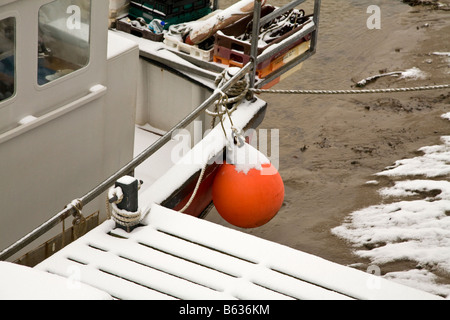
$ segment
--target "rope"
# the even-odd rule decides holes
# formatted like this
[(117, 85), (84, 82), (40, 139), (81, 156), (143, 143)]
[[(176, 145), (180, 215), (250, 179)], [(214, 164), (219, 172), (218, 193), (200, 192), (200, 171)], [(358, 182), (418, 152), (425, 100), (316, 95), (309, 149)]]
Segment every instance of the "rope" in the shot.
[[(124, 196), (120, 187), (111, 187), (108, 192), (107, 201), (106, 199), (107, 209), (107, 215), (113, 219), (116, 223), (124, 227), (129, 228), (133, 227), (141, 223), (142, 219), (142, 213), (140, 208), (135, 212), (130, 212), (126, 210), (119, 209), (116, 205), (122, 201)], [(108, 199), (117, 199), (111, 203), (110, 203)]]
[(131, 212), (124, 210), (122, 210), (118, 208), (116, 203), (112, 203), (111, 206), (111, 215), (114, 221), (118, 224), (125, 227), (133, 227), (139, 224), (142, 220), (142, 214), (140, 209), (139, 208), (137, 212)]
[[(235, 110), (236, 110), (240, 103), (246, 96), (250, 88), (250, 82), (247, 74), (238, 81), (225, 93), (221, 92), (222, 96), (214, 105), (216, 110), (212, 111), (207, 109), (205, 112), (212, 117), (211, 124), (211, 129), (215, 127), (216, 118), (219, 118), (225, 136), (227, 136), (223, 122), (225, 114), (228, 116), (233, 127), (233, 122), (231, 116)], [(214, 84), (218, 87), (220, 87), (233, 76), (233, 70), (239, 70), (239, 68), (235, 68), (231, 67), (233, 68), (226, 69), (220, 74), (217, 77)]]
[[(248, 92), (250, 87), (250, 83), (248, 79), (248, 75), (246, 75), (230, 88), (227, 93), (221, 92), (222, 95), (215, 104), (215, 111), (205, 110), (208, 115), (212, 116), (211, 129), (214, 128), (216, 118), (220, 119), (221, 126), (225, 136), (227, 136), (223, 121), (225, 116), (227, 115), (230, 121), (232, 128), (232, 134), (235, 144), (242, 145), (242, 138), (240, 137), (241, 133), (234, 126), (231, 115), (237, 108), (242, 100), (244, 99)], [(203, 166), (193, 192), (190, 198), (184, 207), (178, 212), (184, 213), (192, 203), (198, 191), (207, 169), (208, 159)], [(225, 70), (216, 78), (215, 83), (216, 87), (221, 87), (223, 83), (229, 80), (232, 76), (230, 68)], [(232, 108), (228, 107), (232, 105)]]
[(197, 194), (202, 181), (206, 172), (207, 164), (208, 166), (208, 160), (203, 167), (194, 190), (189, 200), (184, 207), (180, 210), (179, 211), (180, 213), (184, 213), (192, 203), (194, 199)]
[(450, 84), (443, 84), (445, 85), (422, 86), (417, 87), (401, 88), (374, 89), (348, 90), (285, 90), (263, 89), (248, 89), (255, 93), (263, 93), (286, 94), (309, 94), (326, 95), (349, 94), (361, 94), (384, 93), (409, 92), (416, 91), (437, 90), (441, 89), (450, 88)]
[[(242, 100), (246, 95), (250, 87), (250, 83), (248, 79), (248, 75), (246, 75), (238, 81), (225, 93), (222, 92), (222, 97), (215, 103), (216, 111), (218, 106), (224, 106), (233, 104), (233, 108), (231, 110), (235, 110), (237, 106)], [(238, 70), (238, 68), (230, 68), (225, 70), (220, 74), (216, 77), (215, 83), (216, 87), (220, 87), (232, 77), (231, 70), (234, 69)], [(206, 110), (207, 113), (212, 116), (223, 116), (228, 111), (221, 110), (213, 112)]]

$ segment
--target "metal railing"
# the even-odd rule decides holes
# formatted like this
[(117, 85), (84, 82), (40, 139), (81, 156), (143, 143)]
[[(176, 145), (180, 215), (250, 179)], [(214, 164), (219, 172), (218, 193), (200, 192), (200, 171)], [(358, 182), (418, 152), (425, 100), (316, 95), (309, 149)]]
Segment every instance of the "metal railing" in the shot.
[[(229, 89), (247, 73), (251, 70), (252, 64), (248, 63), (244, 68), (218, 89), (211, 96), (192, 112), (169, 131), (130, 162), (85, 195), (77, 200), (82, 207), (89, 203), (113, 186), (117, 180), (131, 172), (172, 139), (173, 133), (178, 130), (186, 127), (191, 123), (208, 108), (211, 106), (222, 96), (221, 92), (225, 92)], [(7, 259), (21, 250), (70, 216), (75, 216), (78, 212), (76, 207), (70, 205), (61, 211), (52, 218), (0, 253), (0, 262)]]
[[(303, 31), (299, 35), (295, 35), (283, 41), (283, 44), (258, 56), (255, 53), (257, 49), (257, 42), (253, 43), (253, 58), (237, 73), (230, 79), (213, 92), (211, 96), (158, 140), (127, 164), (96, 187), (80, 198), (76, 200), (79, 206), (83, 207), (101, 195), (114, 185), (117, 180), (133, 171), (168, 142), (170, 141), (174, 132), (187, 126), (191, 123), (222, 96), (222, 92), (226, 92), (244, 76), (249, 73), (253, 82), (251, 88), (255, 88), (255, 71), (257, 64), (268, 56), (279, 52), (299, 39), (309, 33), (313, 32), (311, 48), (307, 51), (308, 54), (300, 56), (292, 62), (300, 63), (315, 52), (318, 28), (318, 19), (320, 4), (321, 0), (315, 0), (314, 21), (314, 26)], [(66, 208), (25, 236), (7, 248), (0, 252), (0, 261), (3, 261), (11, 257), (49, 231), (70, 216), (76, 216), (79, 212), (79, 207), (69, 204)], [(269, 21), (272, 15), (261, 20), (261, 0), (255, 0), (255, 18), (252, 39), (257, 39), (259, 35), (260, 24)], [(281, 14), (290, 10), (306, 0), (296, 0), (277, 10), (273, 13), (275, 16)], [(274, 76), (277, 77), (288, 70), (289, 64), (280, 69)], [(257, 83), (257, 88), (268, 82), (265, 78), (263, 81)]]

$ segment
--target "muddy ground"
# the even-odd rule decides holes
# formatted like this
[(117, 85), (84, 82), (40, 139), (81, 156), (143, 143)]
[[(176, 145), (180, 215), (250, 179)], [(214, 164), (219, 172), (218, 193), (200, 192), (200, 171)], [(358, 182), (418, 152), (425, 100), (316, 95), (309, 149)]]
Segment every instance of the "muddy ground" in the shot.
[[(439, 116), (450, 110), (450, 90), (443, 90), (408, 93), (337, 96), (323, 96), (262, 94), (261, 97), (269, 103), (267, 115), (261, 128), (280, 130), (279, 169), (285, 184), (286, 194), (284, 204), (278, 215), (266, 225), (258, 229), (242, 231), (304, 251), (344, 265), (365, 263), (353, 254), (350, 245), (331, 234), (331, 229), (341, 224), (350, 212), (372, 205), (379, 204), (382, 200), (377, 191), (385, 185), (393, 183), (386, 178), (378, 185), (366, 185), (367, 181), (374, 179), (373, 174), (379, 172), (397, 160), (416, 156), (419, 148), (440, 143), (441, 136), (450, 134), (450, 123)], [(305, 63), (302, 70), (273, 89), (352, 89), (359, 80), (384, 72), (402, 71), (415, 67), (427, 74), (423, 79), (400, 79), (396, 77), (383, 77), (367, 85), (366, 88), (408, 87), (450, 83), (450, 57), (431, 54), (435, 52), (450, 52), (450, 11), (437, 10), (435, 6), (410, 6), (399, 1), (381, 1), (382, 27), (378, 30), (369, 30), (366, 26), (368, 0), (358, 4), (345, 4), (341, 1), (323, 2), (318, 53)], [(206, 219), (228, 226), (214, 209)], [(449, 0), (439, 2), (450, 5)]]

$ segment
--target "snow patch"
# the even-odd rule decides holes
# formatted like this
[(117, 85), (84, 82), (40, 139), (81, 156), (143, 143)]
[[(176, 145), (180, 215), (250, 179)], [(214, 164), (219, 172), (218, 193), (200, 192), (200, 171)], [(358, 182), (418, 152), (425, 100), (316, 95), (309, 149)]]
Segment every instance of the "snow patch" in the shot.
[(433, 52), (432, 55), (443, 56), (441, 57), (446, 57), (445, 61), (448, 63), (450, 63), (450, 52)]
[(422, 269), (422, 270), (415, 269), (407, 271), (399, 272), (392, 272), (385, 275), (386, 279), (395, 281), (404, 285), (417, 288), (424, 291), (437, 295), (450, 297), (450, 285), (437, 284), (438, 278), (432, 273), (426, 270)]
[(246, 174), (252, 169), (262, 171), (262, 164), (271, 164), (267, 157), (255, 148), (249, 144), (245, 144), (241, 147), (234, 145), (228, 148), (227, 155), (227, 163), (234, 164), (237, 172), (242, 172)]
[(72, 277), (66, 278), (62, 277), (35, 269), (7, 262), (0, 262), (0, 300), (91, 300), (112, 300), (112, 297), (107, 293), (80, 282), (77, 276), (78, 269), (68, 270), (72, 273)]
[[(450, 136), (441, 136), (442, 145), (438, 145), (425, 147), (418, 149), (425, 154), (424, 155), (409, 159), (397, 160), (394, 165), (381, 172), (376, 174), (379, 176), (393, 176), (420, 175), (428, 177), (436, 177), (450, 174)], [(446, 114), (450, 116), (450, 113)]]
[[(416, 269), (387, 273), (384, 277), (391, 280), (435, 294), (450, 298), (450, 286), (439, 281), (442, 275), (450, 276), (450, 181), (447, 181), (450, 173), (450, 136), (444, 136), (440, 138), (443, 144), (421, 148), (422, 156), (397, 161), (394, 165), (375, 175), (395, 177), (395, 185), (383, 188), (378, 191), (384, 198), (383, 203), (358, 210), (350, 214), (346, 219), (343, 224), (331, 230), (333, 234), (350, 242), (358, 256), (369, 259), (371, 263), (381, 266), (387, 263), (398, 261), (411, 261), (416, 263)], [(450, 112), (441, 116), (450, 120)], [(423, 179), (410, 179), (418, 175)]]
[(450, 112), (446, 113), (442, 115), (441, 114), (441, 118), (448, 120), (450, 120)]
[(433, 52), (432, 54), (434, 55), (445, 56), (450, 57), (450, 52)]
[(411, 79), (415, 80), (424, 79), (426, 78), (426, 73), (422, 71), (418, 68), (417, 67), (413, 67), (413, 68), (405, 70), (405, 71), (401, 73), (400, 79)]

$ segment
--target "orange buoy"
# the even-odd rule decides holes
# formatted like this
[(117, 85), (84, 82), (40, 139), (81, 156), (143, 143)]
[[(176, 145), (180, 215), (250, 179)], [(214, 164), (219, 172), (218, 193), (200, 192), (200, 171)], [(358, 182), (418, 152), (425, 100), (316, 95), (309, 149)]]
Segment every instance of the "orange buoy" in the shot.
[(283, 203), (285, 191), (283, 182), (279, 173), (273, 165), (269, 162), (254, 167), (246, 171), (239, 170), (235, 164), (224, 163), (217, 174), (213, 186), (212, 193), (214, 205), (219, 213), (226, 221), (235, 226), (243, 228), (254, 228), (259, 227), (267, 223), (277, 214)]

